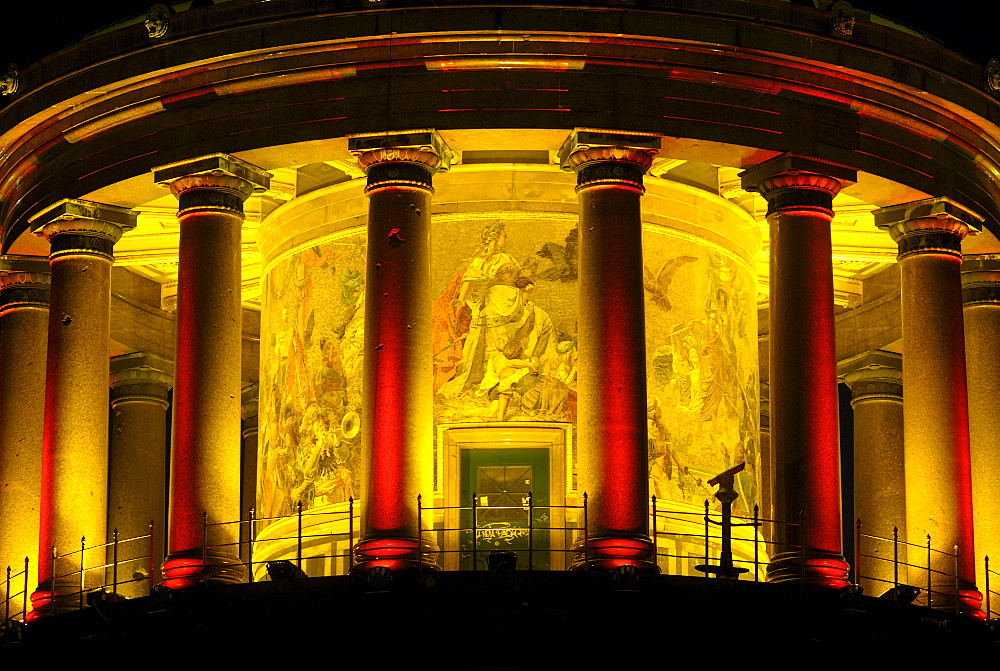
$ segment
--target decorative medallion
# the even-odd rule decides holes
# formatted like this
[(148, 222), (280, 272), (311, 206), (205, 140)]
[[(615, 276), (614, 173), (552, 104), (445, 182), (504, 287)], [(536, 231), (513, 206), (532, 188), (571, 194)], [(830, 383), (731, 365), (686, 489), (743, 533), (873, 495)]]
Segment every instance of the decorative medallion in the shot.
[(147, 13), (144, 22), (148, 35), (150, 39), (158, 39), (164, 37), (169, 30), (170, 26), (169, 16), (173, 12), (169, 7), (163, 4), (157, 3), (150, 8)]
[(994, 96), (1000, 97), (1000, 60), (992, 57), (988, 62), (986, 68), (986, 82), (987, 90), (991, 92)]
[(831, 6), (831, 26), (833, 35), (841, 37), (852, 37), (856, 21), (855, 11), (852, 5), (845, 0), (839, 0)]
[(16, 64), (11, 63), (4, 74), (0, 75), (0, 96), (12, 96), (17, 92), (19, 84), (19, 73)]

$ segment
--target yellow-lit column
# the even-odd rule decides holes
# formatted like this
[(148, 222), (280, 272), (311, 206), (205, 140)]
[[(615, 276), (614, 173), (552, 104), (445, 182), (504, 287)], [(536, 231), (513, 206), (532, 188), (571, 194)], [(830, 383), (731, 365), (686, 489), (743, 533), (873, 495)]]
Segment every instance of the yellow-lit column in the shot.
[(367, 266), (365, 282), (365, 338), (363, 388), (363, 460), (362, 537), (357, 546), (355, 572), (363, 572), (378, 566), (400, 571), (416, 567), (421, 556), (430, 565), (436, 564), (436, 548), (425, 533), (422, 548), (418, 530), (417, 495), (429, 496), (432, 491), (432, 399), (430, 249), (432, 175), (449, 164), (451, 152), (434, 131), (411, 131), (349, 137), (349, 148), (367, 174), (366, 193), (369, 197)]
[[(906, 519), (905, 514), (903, 420), (902, 357), (893, 352), (874, 350), (841, 364), (844, 381), (852, 391), (851, 405), (854, 412), (854, 495), (855, 517), (862, 521), (862, 533), (892, 540), (894, 527), (898, 527), (901, 541), (905, 541)], [(880, 559), (863, 559), (856, 569), (863, 578), (860, 583), (866, 594), (878, 595), (893, 587), (895, 576), (893, 560), (894, 550), (892, 541), (861, 538), (861, 552)], [(898, 550), (900, 584), (907, 584), (906, 547), (900, 544)]]
[[(961, 280), (962, 240), (982, 218), (948, 198), (937, 198), (876, 210), (874, 223), (890, 233), (899, 246), (903, 347), (907, 391), (904, 406), (904, 438), (907, 541), (920, 544), (930, 535), (932, 547), (950, 553), (958, 546), (958, 595), (955, 583), (956, 560), (948, 554), (934, 553), (931, 561), (933, 598), (935, 605), (952, 610), (958, 597), (960, 611), (974, 618), (982, 618), (981, 594), (976, 588), (976, 574), (965, 351)], [(910, 568), (909, 580), (919, 587), (927, 584), (927, 571)]]
[[(984, 556), (990, 557), (992, 570), (1000, 570), (1000, 515), (1000, 488), (996, 471), (1000, 468), (1000, 410), (997, 405), (1000, 394), (1000, 259), (997, 255), (965, 256), (962, 272), (966, 356), (973, 499), (978, 586), (986, 587)], [(1000, 598), (991, 595), (991, 612), (996, 613), (1000, 608)], [(1000, 579), (993, 575), (990, 590), (1000, 590)]]
[[(27, 584), (32, 588), (37, 584), (36, 554), (38, 547), (38, 530), (45, 392), (45, 372), (50, 278), (48, 261), (42, 257), (0, 256), (0, 573), (10, 566), (12, 575), (24, 571), (24, 558), (29, 557)], [(25, 581), (21, 578), (13, 583), (11, 593), (24, 590)], [(21, 600), (14, 600), (11, 609), (12, 614), (20, 610)], [(4, 584), (0, 582), (0, 600), (7, 597)]]
[(643, 177), (660, 147), (659, 137), (618, 132), (575, 129), (558, 151), (563, 169), (576, 171), (579, 202), (579, 346), (578, 411), (580, 489), (588, 494), (589, 543), (583, 548), (578, 540), (574, 567), (613, 570), (626, 564), (642, 571), (658, 571), (649, 532), (649, 499), (646, 370), (645, 302), (643, 278), (641, 197), (644, 193)]
[[(240, 513), (242, 519), (248, 519), (250, 508), (256, 508), (257, 471), (258, 455), (258, 424), (259, 390), (255, 383), (243, 388), (241, 412), (243, 422), (242, 426), (241, 493)], [(247, 559), (246, 549), (244, 544), (253, 540), (251, 536), (252, 531), (248, 525), (241, 525), (240, 531), (241, 551), (241, 557)]]
[[(202, 581), (224, 583), (241, 582), (246, 572), (238, 557), (239, 525), (230, 523), (240, 520), (241, 420), (241, 233), (244, 201), (255, 191), (269, 187), (269, 174), (239, 159), (223, 154), (214, 154), (155, 168), (154, 181), (169, 188), (179, 201), (178, 217), (180, 228), (174, 386), (170, 475), (168, 549), (163, 568), (165, 586), (181, 590)], [(203, 520), (206, 513), (209, 526), (206, 547)]]
[[(119, 581), (130, 581), (118, 588), (118, 593), (131, 598), (148, 594), (149, 583), (141, 577), (149, 573), (149, 540), (126, 541), (149, 533), (150, 522), (154, 523), (152, 566), (157, 573), (163, 558), (166, 521), (167, 430), (166, 419), (169, 389), (172, 383), (172, 363), (150, 354), (136, 353), (111, 358), (111, 404), (112, 408), (109, 480), (108, 542), (113, 541), (113, 533), (117, 528), (120, 541), (117, 554), (120, 565), (117, 575)], [(108, 562), (114, 561), (114, 546), (107, 553)], [(109, 570), (108, 579), (109, 583), (114, 575)]]
[[(774, 478), (774, 517), (786, 523), (775, 527), (775, 548), (768, 569), (768, 580), (776, 582), (802, 582), (836, 589), (848, 585), (848, 565), (843, 556), (840, 478), (839, 403), (837, 384), (831, 235), (832, 201), (844, 184), (856, 181), (856, 172), (847, 167), (792, 154), (784, 154), (741, 172), (743, 189), (759, 192), (768, 202), (767, 218), (770, 229), (770, 259), (769, 360), (770, 422)], [(797, 526), (801, 514), (804, 525)]]
[[(63, 555), (80, 549), (82, 536), (90, 548), (104, 543), (107, 518), (108, 452), (108, 394), (110, 319), (110, 274), (113, 261), (113, 246), (125, 231), (135, 227), (136, 215), (128, 209), (77, 200), (62, 200), (30, 218), (35, 233), (50, 242), (51, 294), (48, 327), (44, 433), (42, 450), (38, 580), (40, 585), (31, 598), (36, 614), (77, 606), (78, 598), (64, 596), (80, 590), (79, 575), (53, 581), (53, 546)], [(79, 555), (54, 563), (55, 578), (79, 570)], [(93, 570), (86, 574), (85, 588), (93, 588), (103, 584), (104, 570)], [(103, 565), (104, 551), (92, 551), (85, 565)]]

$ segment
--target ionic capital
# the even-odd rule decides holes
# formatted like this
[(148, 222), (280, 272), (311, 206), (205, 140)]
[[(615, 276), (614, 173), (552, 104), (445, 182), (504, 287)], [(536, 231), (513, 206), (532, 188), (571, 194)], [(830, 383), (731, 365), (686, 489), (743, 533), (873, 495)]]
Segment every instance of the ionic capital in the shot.
[(101, 257), (113, 261), (113, 247), (123, 234), (136, 226), (137, 214), (127, 208), (73, 199), (63, 199), (29, 217), (29, 223), (38, 227), (33, 230), (33, 235), (46, 238), (50, 244), (50, 260), (67, 255), (88, 255)]
[(154, 355), (139, 352), (111, 358), (110, 379), (112, 407), (124, 402), (138, 401), (157, 404), (167, 408), (168, 392), (173, 383), (172, 372), (173, 367), (170, 362)]
[(747, 191), (757, 192), (768, 201), (767, 215), (793, 211), (809, 211), (833, 218), (832, 200), (842, 188), (857, 181), (857, 171), (852, 168), (835, 163), (791, 153), (786, 153), (751, 167), (740, 174), (742, 188)]
[(367, 175), (366, 194), (374, 189), (394, 186), (418, 188), (433, 191), (432, 178), (436, 172), (448, 170), (454, 159), (454, 154), (437, 132), (431, 129), (381, 133), (367, 133), (348, 136), (348, 149), (357, 159), (359, 165)]
[(911, 255), (933, 253), (962, 257), (961, 244), (966, 235), (977, 234), (983, 217), (962, 205), (946, 197), (940, 197), (883, 208), (874, 212), (875, 224), (883, 230), (887, 230), (897, 244), (899, 261)]
[(0, 257), (0, 315), (21, 308), (47, 308), (49, 304), (49, 287), (51, 279), (49, 262), (43, 257), (5, 255)]
[(961, 274), (964, 306), (987, 305), (1000, 306), (1000, 255), (991, 254), (965, 256)]
[(842, 379), (852, 391), (852, 407), (858, 403), (869, 400), (886, 400), (903, 401), (902, 356), (896, 353), (883, 350), (872, 350), (842, 363), (838, 367)]
[(644, 192), (643, 177), (661, 148), (660, 136), (653, 134), (582, 128), (575, 128), (557, 151), (562, 170), (577, 172), (577, 191), (594, 186), (622, 186)]
[(243, 202), (255, 192), (262, 192), (269, 188), (271, 174), (245, 161), (226, 154), (216, 153), (153, 168), (154, 181), (160, 186), (169, 188), (179, 203), (178, 216), (198, 212), (230, 213), (243, 218)]

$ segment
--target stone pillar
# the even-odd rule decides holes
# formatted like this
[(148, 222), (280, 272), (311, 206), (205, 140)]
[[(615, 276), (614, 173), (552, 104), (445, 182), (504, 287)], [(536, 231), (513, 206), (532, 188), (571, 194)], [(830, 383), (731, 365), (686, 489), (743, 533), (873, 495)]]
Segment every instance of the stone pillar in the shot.
[(244, 202), (255, 191), (269, 187), (269, 174), (237, 158), (223, 154), (214, 154), (155, 168), (154, 179), (160, 185), (168, 186), (179, 202), (178, 217), (180, 229), (172, 440), (170, 474), (168, 550), (163, 567), (165, 585), (179, 590), (201, 582), (229, 583), (243, 581), (245, 570), (238, 558), (239, 524), (209, 526), (207, 548), (204, 539), (203, 515), (207, 513), (208, 525), (240, 520), (241, 291), (240, 249)]
[[(242, 403), (241, 412), (243, 422), (242, 427), (241, 485), (240, 508), (241, 519), (249, 519), (249, 510), (256, 507), (258, 448), (258, 422), (259, 390), (257, 384), (252, 384), (243, 388), (241, 396)], [(247, 525), (240, 525), (241, 556), (244, 560), (249, 556), (246, 551), (245, 544), (253, 541), (253, 530)]]
[[(774, 481), (773, 458), (770, 429), (770, 417), (769, 384), (761, 382), (760, 387), (759, 409), (760, 421), (760, 466), (761, 480), (760, 484), (761, 498), (760, 518), (768, 520), (774, 519), (773, 500)], [(765, 523), (759, 531), (767, 543), (773, 542), (773, 524)], [(772, 549), (768, 547), (768, 552)]]
[[(984, 556), (990, 557), (992, 570), (1000, 570), (1000, 489), (997, 479), (997, 470), (1000, 465), (1000, 413), (997, 408), (997, 400), (1000, 396), (1000, 264), (1000, 255), (974, 255), (965, 257), (962, 268), (962, 274), (969, 419), (973, 506), (976, 513), (974, 522), (977, 557), (977, 584), (986, 587)], [(1000, 611), (1000, 598), (991, 595), (991, 612)], [(991, 589), (1000, 590), (1000, 580), (994, 576)]]
[[(168, 392), (172, 382), (172, 364), (154, 355), (135, 353), (111, 358), (111, 401), (112, 413), (107, 536), (110, 543), (117, 528), (120, 541), (118, 552), (118, 581), (127, 581), (117, 592), (130, 598), (147, 595), (148, 585), (150, 540), (127, 540), (148, 534), (150, 522), (154, 523), (152, 565), (157, 573), (163, 559), (166, 523), (167, 425)], [(113, 561), (113, 546), (107, 553), (108, 562)]]
[[(960, 269), (962, 264), (961, 241), (982, 218), (947, 198), (937, 198), (876, 210), (875, 224), (891, 233), (899, 248), (903, 345), (906, 368), (907, 399), (904, 408), (904, 426), (907, 541), (920, 544), (930, 535), (932, 547), (951, 554), (957, 544), (961, 556), (958, 563), (959, 591), (955, 595), (955, 560), (949, 555), (934, 553), (931, 567), (938, 572), (932, 579), (933, 599), (939, 607), (952, 609), (957, 596), (960, 611), (976, 619), (985, 616), (980, 609), (981, 595), (975, 585), (977, 563), (974, 541), (965, 349)], [(910, 568), (909, 578), (916, 586), (926, 586), (926, 571)]]
[[(41, 257), (0, 256), (0, 572), (10, 566), (12, 575), (24, 570), (24, 559), (29, 556), (28, 583), (33, 588), (37, 583), (36, 553), (38, 548), (38, 532), (45, 391), (45, 372), (50, 278), (48, 261)], [(23, 589), (24, 582), (19, 578), (10, 591), (15, 594)], [(12, 614), (21, 608), (20, 599), (11, 604)], [(4, 585), (0, 582), (0, 600), (7, 597)]]
[(365, 338), (363, 388), (363, 480), (361, 541), (357, 544), (355, 572), (364, 572), (376, 566), (400, 571), (416, 567), (422, 553), (427, 565), (436, 565), (436, 549), (426, 535), (423, 548), (418, 546), (417, 495), (432, 495), (432, 367), (431, 362), (430, 213), (433, 173), (449, 166), (451, 152), (434, 131), (414, 131), (349, 137), (349, 148), (367, 174), (366, 193), (369, 197), (367, 269), (365, 283)]
[(613, 569), (626, 564), (644, 571), (658, 571), (649, 534), (649, 507), (645, 322), (640, 199), (644, 192), (643, 178), (661, 143), (656, 136), (575, 129), (558, 151), (563, 169), (576, 171), (580, 211), (578, 341), (581, 363), (578, 380), (580, 489), (588, 494), (589, 542), (585, 556), (579, 540), (574, 568)]
[[(862, 522), (862, 533), (891, 540), (861, 539), (861, 554), (873, 556), (880, 559), (863, 559), (856, 569), (863, 577), (860, 582), (866, 594), (879, 595), (894, 587), (894, 567), (893, 528), (898, 528), (900, 542), (906, 540), (905, 489), (903, 423), (902, 356), (893, 352), (873, 350), (840, 365), (844, 381), (852, 391), (851, 405), (854, 413), (854, 491), (855, 516)], [(899, 545), (899, 581), (907, 585), (906, 546)]]
[(797, 581), (838, 589), (848, 584), (848, 565), (842, 555), (839, 424), (835, 340), (831, 235), (832, 201), (844, 183), (856, 181), (856, 171), (842, 166), (792, 154), (784, 154), (741, 172), (743, 189), (759, 192), (768, 202), (767, 218), (770, 226), (770, 274), (769, 345), (770, 424), (775, 486), (773, 495), (775, 519), (796, 525), (802, 514), (804, 526), (776, 525), (774, 539), (776, 543), (768, 570), (768, 580), (776, 582)]
[[(76, 200), (62, 200), (30, 218), (35, 233), (50, 242), (51, 302), (49, 311), (39, 539), (38, 588), (31, 598), (35, 611), (50, 612), (77, 605), (78, 597), (60, 597), (80, 590), (79, 576), (53, 581), (52, 547), (62, 555), (80, 549), (83, 536), (88, 547), (104, 544), (107, 518), (108, 452), (108, 394), (110, 319), (110, 274), (113, 261), (113, 246), (124, 232), (135, 227), (136, 215), (128, 209)], [(79, 569), (79, 556), (55, 562), (55, 576), (63, 576)], [(93, 570), (86, 574), (85, 587), (89, 589), (103, 584), (104, 570)], [(103, 564), (104, 551), (93, 551), (85, 563), (90, 566)]]

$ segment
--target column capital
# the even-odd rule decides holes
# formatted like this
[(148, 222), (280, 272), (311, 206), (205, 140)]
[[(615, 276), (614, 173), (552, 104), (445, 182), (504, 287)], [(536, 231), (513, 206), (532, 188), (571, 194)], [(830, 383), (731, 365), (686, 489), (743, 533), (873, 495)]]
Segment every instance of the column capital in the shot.
[(21, 308), (49, 308), (49, 287), (51, 278), (49, 261), (44, 257), (5, 255), (0, 255), (0, 315)]
[(113, 406), (126, 401), (142, 401), (160, 404), (166, 407), (168, 390), (173, 384), (172, 372), (173, 363), (154, 355), (141, 352), (137, 352), (110, 358), (110, 381)]
[(257, 422), (259, 406), (259, 388), (257, 384), (251, 384), (242, 388), (241, 397), (241, 415), (243, 420), (248, 426), (252, 424), (256, 428)]
[(1000, 305), (1000, 254), (981, 254), (979, 255), (965, 255), (963, 262), (961, 275), (964, 306), (981, 305)]
[(448, 171), (455, 157), (454, 153), (434, 129), (418, 129), (412, 130), (348, 135), (348, 150), (357, 158), (359, 166), (365, 171), (368, 179), (365, 192), (369, 193), (372, 189), (396, 186), (420, 188), (433, 192), (432, 177), (436, 172)]
[(888, 232), (899, 247), (898, 259), (917, 254), (932, 253), (953, 255), (962, 258), (961, 242), (968, 235), (978, 233), (983, 217), (948, 197), (938, 197), (874, 210), (875, 225)]
[(760, 426), (761, 430), (770, 430), (770, 417), (769, 386), (767, 383), (761, 381), (759, 393), (759, 406)]
[(842, 380), (852, 391), (852, 407), (858, 402), (877, 399), (903, 401), (902, 356), (894, 352), (882, 350), (872, 350), (847, 360), (838, 365), (838, 372)]
[(113, 261), (113, 247), (125, 232), (136, 227), (137, 213), (127, 208), (74, 199), (63, 199), (43, 209), (29, 218), (29, 223), (38, 227), (33, 230), (33, 235), (46, 238), (50, 244), (50, 260), (66, 255), (88, 255), (102, 257)]
[(643, 177), (661, 148), (661, 138), (656, 134), (585, 128), (575, 128), (566, 139), (558, 151), (560, 166), (563, 170), (577, 172), (577, 191), (588, 187), (605, 185), (631, 187), (644, 193)]
[(842, 188), (857, 181), (857, 171), (847, 166), (824, 160), (791, 153), (785, 153), (750, 167), (740, 173), (741, 185), (744, 190), (758, 193), (768, 201), (767, 215), (793, 210), (797, 211), (806, 210), (833, 216), (832, 200)]
[(179, 203), (178, 216), (199, 211), (222, 212), (243, 216), (243, 202), (255, 192), (263, 192), (269, 188), (271, 175), (260, 168), (228, 154), (215, 153), (152, 168), (154, 180), (161, 187), (169, 188)]

